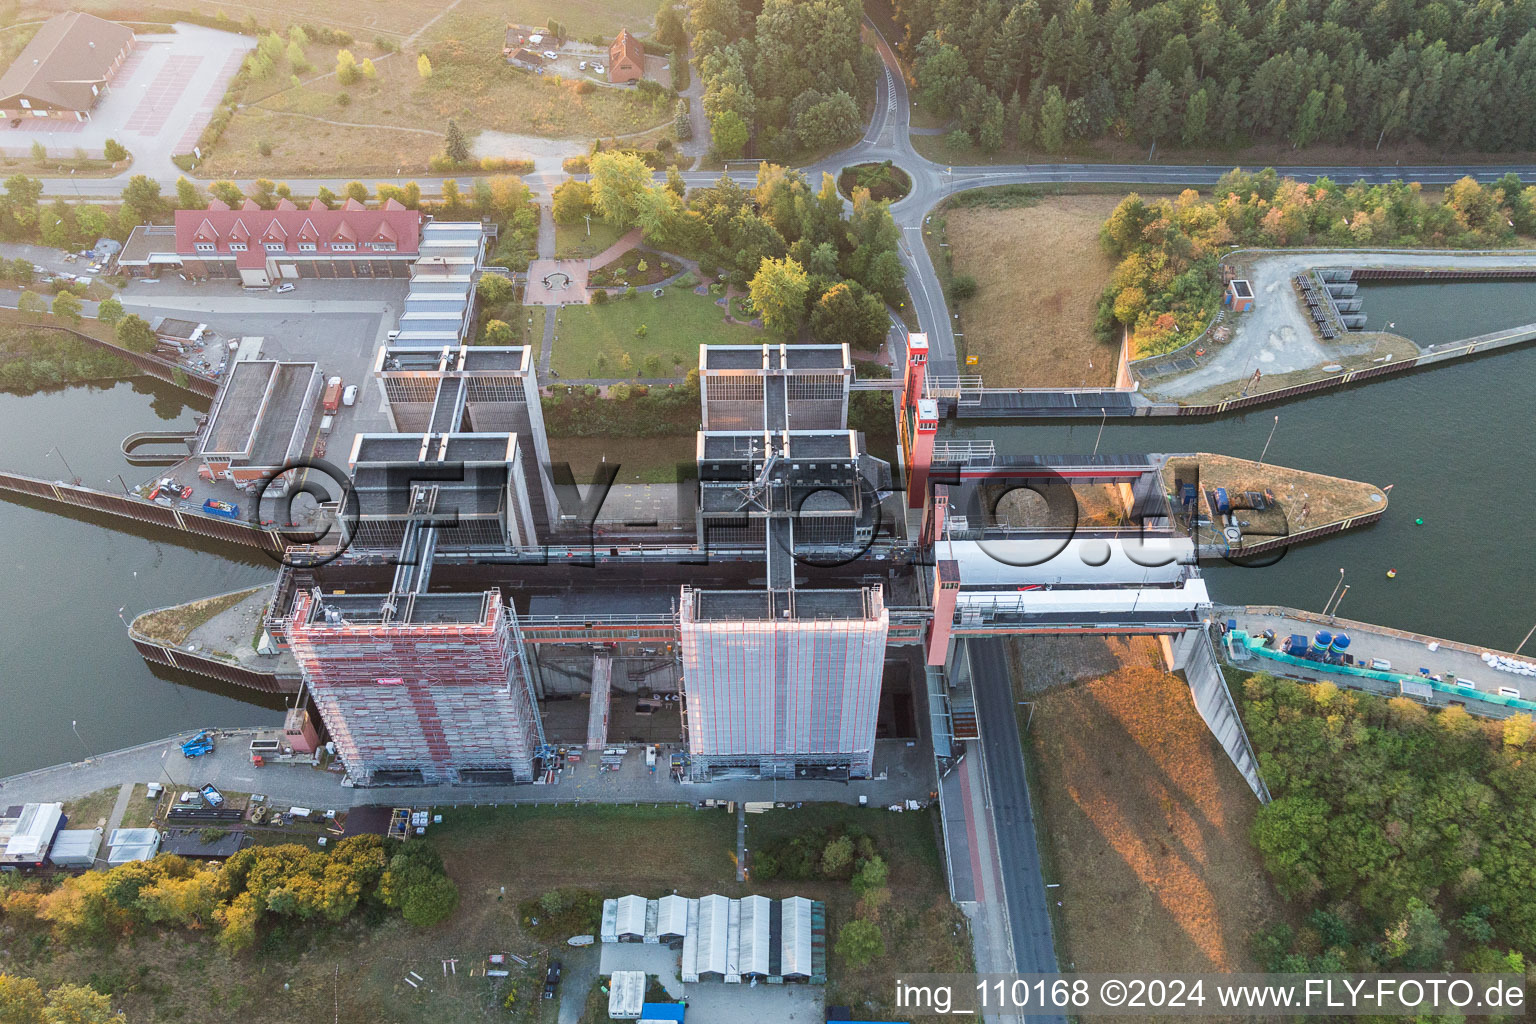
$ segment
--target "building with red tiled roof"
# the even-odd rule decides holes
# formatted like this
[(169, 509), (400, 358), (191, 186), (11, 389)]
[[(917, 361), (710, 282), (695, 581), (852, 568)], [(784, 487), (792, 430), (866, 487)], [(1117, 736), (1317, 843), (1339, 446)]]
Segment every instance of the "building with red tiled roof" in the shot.
[(644, 77), (644, 49), (640, 42), (625, 27), (619, 34), (611, 45), (608, 71), (610, 83), (624, 83), (638, 80)]
[(183, 273), (194, 278), (238, 278), (246, 287), (266, 287), (281, 279), (373, 277), (408, 278), (419, 250), (425, 216), (392, 199), (373, 210), (352, 199), (333, 211), (317, 200), (303, 210), (285, 198), (272, 210), (263, 210), (249, 198), (236, 210), (215, 199), (203, 210), (180, 210), (175, 213), (174, 252), (166, 252), (164, 231), (135, 230), (145, 234), (144, 245), (124, 247), (133, 251), (148, 247), (141, 261), (132, 255), (120, 264), (129, 275), (152, 273), (156, 266), (179, 265)]

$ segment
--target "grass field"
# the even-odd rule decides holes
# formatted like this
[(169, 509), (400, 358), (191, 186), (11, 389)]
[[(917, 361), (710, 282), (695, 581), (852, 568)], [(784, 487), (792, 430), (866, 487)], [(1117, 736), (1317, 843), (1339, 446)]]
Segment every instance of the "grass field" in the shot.
[(1228, 972), (1258, 969), (1248, 957), (1248, 935), (1282, 911), (1247, 836), (1258, 804), (1195, 710), (1186, 683), (1164, 670), (1159, 646), (1153, 639), (1021, 639), (1014, 641), (1013, 662), (1023, 667), (1019, 696), (1033, 699), (1033, 719), (1024, 743), (1037, 796), (1040, 834), (1049, 880), (1057, 883), (1057, 951), (1063, 967), (1078, 971)]
[(68, 819), (68, 827), (72, 829), (88, 829), (97, 827), (98, 823), (105, 825), (115, 804), (119, 791), (118, 787), (110, 787), (64, 803), (64, 812)]
[(249, 588), (238, 592), (195, 601), (139, 616), (134, 622), (135, 628), (150, 638), (178, 647), (194, 629), (244, 600), (257, 588)]
[(552, 75), (536, 77), (506, 66), (500, 55), (500, 27), (494, 31), (456, 10), (436, 26), (443, 39), (421, 47), (433, 64), (433, 75), (425, 80), (418, 75), (415, 50), (388, 55), (368, 43), (349, 47), (359, 62), (369, 56), (375, 61), (376, 77), (343, 87), (333, 74), (337, 47), (312, 45), (306, 53), (316, 70), (302, 74), (299, 87), (289, 85), (290, 68), (285, 60), (273, 76), (250, 86), (246, 104), (232, 121), (200, 172), (210, 175), (392, 174), (426, 171), (429, 159), (442, 150), (447, 121), (454, 120), (469, 134), (482, 129), (539, 136), (586, 139), (642, 132), (670, 118), (669, 103), (648, 101), (637, 92), (597, 89), (582, 96), (574, 83)]
[(1120, 199), (1116, 196), (1073, 196), (1046, 197), (1025, 205), (947, 209), (934, 217), (933, 247), (944, 253), (939, 242), (948, 242), (952, 275), (970, 274), (979, 284), (975, 296), (951, 304), (960, 313), (965, 355), (979, 360), (965, 371), (980, 374), (989, 387), (1072, 387), (1109, 385), (1115, 380), (1118, 347), (1098, 342), (1091, 333), (1095, 306), (1114, 264), (1098, 247), (1099, 228)]
[[(380, 34), (400, 42), (420, 32), (425, 42), (444, 38), (440, 17), (449, 4), (417, 0), (385, 4), (379, 0), (293, 0), (287, 3), (276, 0), (206, 0), (195, 5), (173, 0), (128, 6), (118, 0), (27, 0), (9, 20), (17, 22), (46, 17), (62, 11), (83, 10), (116, 20), (172, 22), (176, 11), (194, 8), (204, 15), (226, 14), (234, 28), (250, 15), (262, 26), (283, 29), (294, 23), (312, 23), (346, 31), (359, 40), (369, 41)], [(465, 0), (452, 6), (461, 15), (478, 18), (497, 31), (483, 38), (494, 44), (499, 55), (505, 22), (543, 26), (552, 16), (564, 23), (574, 39), (599, 35), (611, 38), (623, 26), (639, 34), (649, 34), (658, 5), (650, 0)]]
[(556, 257), (575, 259), (589, 258), (602, 252), (615, 243), (626, 232), (595, 217), (592, 221), (589, 236), (587, 223), (583, 221), (573, 225), (556, 224)]
[[(649, 292), (639, 292), (631, 299), (616, 298), (605, 304), (570, 307), (560, 311), (551, 365), (563, 378), (630, 377), (642, 369), (647, 356), (656, 355), (662, 364), (658, 376), (679, 377), (698, 365), (699, 344), (761, 343), (764, 333), (746, 326), (723, 323), (723, 311), (710, 296), (696, 295), (690, 288), (667, 288), (662, 299), (652, 298)], [(598, 354), (606, 356), (606, 370), (597, 364)], [(631, 368), (625, 373), (623, 359), (628, 354)], [(642, 338), (634, 333), (643, 325), (647, 331)]]

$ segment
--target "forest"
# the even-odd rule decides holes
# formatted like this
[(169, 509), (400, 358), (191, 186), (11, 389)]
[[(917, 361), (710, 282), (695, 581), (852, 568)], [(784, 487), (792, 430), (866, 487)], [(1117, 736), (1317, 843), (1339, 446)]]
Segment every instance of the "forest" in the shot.
[(1279, 176), (1272, 168), (1256, 173), (1235, 170), (1222, 177), (1207, 200), (1191, 189), (1172, 199), (1147, 200), (1133, 193), (1120, 203), (1102, 228), (1101, 241), (1108, 254), (1119, 261), (1100, 300), (1094, 329), (1101, 339), (1111, 340), (1120, 325), (1131, 331), (1132, 359), (1165, 353), (1194, 339), (1203, 331), (1221, 302), (1219, 259), (1234, 246), (1270, 247), (1320, 245), (1332, 247), (1396, 246), (1481, 248), (1505, 245), (1536, 233), (1536, 186), (1527, 186), (1513, 173), (1486, 187), (1467, 177), (1447, 187), (1440, 202), (1428, 200), (1417, 183), (1341, 185), (1325, 178), (1310, 184)]
[(1442, 151), (1512, 152), (1536, 149), (1536, 0), (1087, 0), (892, 0), (903, 51), (915, 68), (919, 101), (936, 116), (957, 113), (960, 138), (993, 152), (1011, 141), (1055, 153), (1074, 141), (1107, 137), (1168, 146), (1237, 148), (1258, 142), (1352, 145), (1368, 149), (1414, 140)]
[(704, 86), (703, 105), (710, 122), (714, 150), (719, 157), (732, 160), (745, 154), (783, 161), (799, 153), (855, 140), (864, 128), (863, 106), (872, 96), (880, 73), (878, 56), (860, 40), (863, 9), (859, 0), (723, 0), (689, 0), (688, 29), (691, 33), (694, 59)]
[(1247, 677), (1242, 686), (1244, 719), (1274, 801), (1259, 811), (1252, 836), (1268, 873), (1300, 924), (1279, 923), (1255, 936), (1255, 954), (1267, 970), (1317, 972), (1463, 969), (1468, 971), (1524, 973), (1526, 957), (1536, 949), (1536, 821), (1527, 811), (1536, 795), (1535, 726), (1527, 713), (1500, 720), (1476, 719), (1457, 705), (1433, 712), (1410, 700), (1341, 691), (1331, 683), (1298, 684), (1262, 673)]

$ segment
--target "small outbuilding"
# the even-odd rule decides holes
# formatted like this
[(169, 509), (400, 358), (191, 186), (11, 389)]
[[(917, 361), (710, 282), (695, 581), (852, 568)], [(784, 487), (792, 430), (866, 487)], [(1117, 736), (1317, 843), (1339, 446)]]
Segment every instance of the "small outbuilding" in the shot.
[(160, 835), (155, 828), (121, 828), (113, 831), (108, 839), (109, 852), (108, 865), (114, 866), (135, 861), (145, 861), (153, 859), (159, 851)]
[(48, 861), (57, 867), (78, 868), (89, 868), (94, 864), (102, 843), (103, 835), (101, 829), (66, 829), (58, 832), (48, 856)]
[(610, 1018), (617, 1020), (638, 1020), (642, 1012), (646, 987), (646, 974), (642, 971), (614, 971), (610, 978), (608, 1014)]
[(687, 925), (689, 900), (676, 894), (661, 897), (658, 903), (657, 939), (661, 942), (668, 942), (684, 938), (687, 932)]
[(1250, 281), (1243, 279), (1233, 279), (1228, 285), (1228, 301), (1235, 313), (1247, 312), (1254, 305), (1254, 293)]
[(622, 29), (610, 47), (608, 74), (610, 83), (626, 83), (639, 80), (645, 76), (645, 52), (642, 44), (627, 29)]
[(6, 118), (48, 118), (82, 121), (89, 120), (90, 113), (133, 48), (135, 34), (125, 26), (82, 12), (61, 13), (47, 20), (0, 78), (0, 115)]
[(55, 837), (66, 821), (61, 803), (29, 803), (0, 812), (0, 868), (8, 869), (37, 867), (43, 865)]
[(647, 899), (637, 895), (628, 895), (617, 900), (615, 927), (614, 932), (617, 942), (643, 942), (646, 936)]

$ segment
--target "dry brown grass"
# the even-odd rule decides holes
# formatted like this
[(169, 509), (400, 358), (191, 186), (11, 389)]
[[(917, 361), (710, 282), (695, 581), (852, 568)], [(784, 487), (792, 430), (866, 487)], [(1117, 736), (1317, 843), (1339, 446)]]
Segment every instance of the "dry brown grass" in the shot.
[(249, 597), (257, 588), (249, 588), (238, 592), (191, 602), (155, 612), (145, 613), (134, 620), (134, 625), (137, 630), (152, 639), (178, 647), (194, 629)]
[(1098, 247), (1099, 229), (1121, 197), (1094, 195), (1048, 197), (1031, 206), (1010, 209), (978, 208), (953, 209), (944, 214), (955, 274), (974, 275), (979, 285), (976, 297), (959, 302), (966, 355), (979, 357), (979, 365), (961, 371), (981, 374), (989, 387), (1067, 387), (1113, 385), (1118, 357), (1117, 347), (1096, 341), (1091, 332), (1096, 302), (1115, 264)]
[(106, 824), (119, 793), (119, 787), (109, 787), (70, 801), (64, 802), (64, 812), (68, 819), (68, 827), (72, 829), (88, 829)]
[[(1234, 500), (1247, 491), (1272, 492), (1277, 502), (1264, 512), (1242, 511), (1239, 517), (1250, 522), (1245, 533), (1276, 536), (1299, 532), (1357, 516), (1384, 510), (1388, 503), (1386, 494), (1371, 484), (1269, 464), (1260, 466), (1256, 461), (1201, 452), (1193, 459), (1169, 459), (1164, 469), (1164, 486), (1172, 493), (1175, 477), (1192, 481), (1197, 473), (1201, 489), (1226, 488)], [(1210, 514), (1203, 498), (1199, 504), (1202, 513)], [(1378, 495), (1380, 500), (1373, 501), (1371, 495)]]
[[(1068, 640), (1050, 641), (1042, 659), (1056, 675), (1087, 680), (1037, 696), (1028, 740), (1045, 839), (1061, 888), (1053, 891), (1062, 902), (1058, 952), (1063, 966), (1081, 972), (1225, 972), (1257, 969), (1247, 951), (1247, 937), (1279, 910), (1247, 835), (1258, 804), (1194, 709), (1186, 683), (1163, 670), (1158, 643), (1150, 639), (1110, 640), (1083, 638), (1075, 658)], [(1029, 674), (1034, 640), (1019, 652)]]

